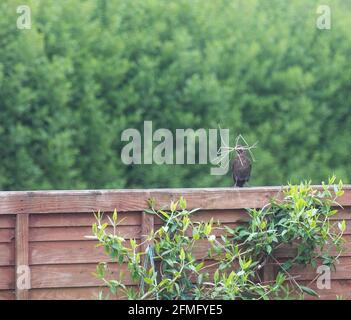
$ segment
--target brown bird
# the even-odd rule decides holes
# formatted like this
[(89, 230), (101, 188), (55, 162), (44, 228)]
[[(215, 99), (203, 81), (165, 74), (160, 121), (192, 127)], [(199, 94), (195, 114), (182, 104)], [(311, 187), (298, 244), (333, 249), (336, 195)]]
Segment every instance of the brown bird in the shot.
[(249, 181), (250, 176), (251, 172), (251, 166), (252, 168), (251, 162), (249, 156), (247, 152), (243, 147), (239, 145), (236, 149), (237, 155), (233, 161), (232, 167), (232, 171), (234, 183), (235, 188), (236, 187), (243, 187), (246, 182)]

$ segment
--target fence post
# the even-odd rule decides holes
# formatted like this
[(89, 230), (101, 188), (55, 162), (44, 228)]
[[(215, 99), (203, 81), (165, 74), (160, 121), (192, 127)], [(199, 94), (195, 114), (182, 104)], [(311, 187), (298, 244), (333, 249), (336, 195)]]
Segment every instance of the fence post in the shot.
[[(142, 211), (141, 228), (141, 241), (143, 244), (141, 247), (142, 252), (145, 252), (146, 249), (149, 244), (149, 241), (146, 241), (149, 234), (153, 231), (154, 227), (154, 216), (155, 215), (143, 212)], [(142, 261), (144, 260), (144, 256), (142, 256)]]
[(15, 245), (15, 276), (16, 300), (28, 300), (29, 298), (30, 279), (29, 258), (29, 214), (17, 214), (16, 217)]

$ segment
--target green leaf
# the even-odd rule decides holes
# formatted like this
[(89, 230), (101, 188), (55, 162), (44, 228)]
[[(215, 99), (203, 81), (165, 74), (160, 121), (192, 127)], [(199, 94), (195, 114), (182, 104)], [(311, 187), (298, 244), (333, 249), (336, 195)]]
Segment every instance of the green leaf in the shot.
[(231, 283), (234, 278), (234, 277), (236, 274), (233, 270), (229, 275), (226, 281), (227, 284), (231, 284)]
[(171, 212), (175, 212), (177, 208), (178, 202), (173, 202), (172, 200), (170, 207)]
[(170, 217), (165, 211), (161, 210), (158, 211), (168, 220), (170, 219)]
[(292, 261), (290, 260), (286, 261), (286, 262), (282, 264), (282, 268), (285, 270), (286, 270), (290, 269), (292, 265)]
[(265, 229), (266, 225), (267, 225), (267, 221), (266, 220), (262, 220), (259, 226), (259, 227), (261, 230)]
[(196, 265), (196, 268), (195, 266), (196, 271), (198, 271), (204, 266), (204, 262), (203, 261), (201, 262), (200, 263)]
[(109, 225), (106, 223), (103, 224), (97, 228), (101, 231), (103, 231), (105, 229), (107, 229), (105, 228)]
[(155, 211), (154, 211), (150, 209), (144, 209), (144, 212), (150, 214), (155, 214)]
[(346, 224), (345, 220), (342, 220), (342, 221), (338, 223), (338, 227), (343, 234), (346, 229)]
[(134, 250), (135, 249), (137, 245), (135, 239), (130, 239), (131, 248)]
[(286, 278), (284, 274), (280, 272), (277, 274), (276, 280), (276, 284), (280, 286), (281, 285), (283, 284)]
[(185, 199), (186, 198), (180, 197), (179, 204), (181, 209), (184, 210), (185, 210), (187, 206), (187, 203)]
[(213, 278), (215, 283), (217, 283), (219, 279), (219, 270), (217, 269), (214, 274), (214, 278)]
[(193, 239), (195, 240), (199, 240), (200, 239), (200, 235), (197, 230), (194, 229), (193, 232)]
[(247, 261), (242, 263), (241, 268), (242, 266), (242, 269), (246, 270), (247, 269), (251, 266), (252, 260), (251, 259)]
[(269, 255), (272, 251), (272, 249), (271, 245), (266, 245), (266, 250)]
[(209, 223), (205, 224), (204, 230), (204, 234), (207, 236), (211, 233), (212, 229), (212, 222), (210, 221)]
[(183, 248), (181, 248), (180, 255), (179, 256), (181, 260), (184, 260), (185, 258), (185, 252)]
[(320, 298), (319, 297), (319, 295), (312, 289), (308, 287), (304, 286), (300, 286), (300, 289), (304, 292), (312, 296)]

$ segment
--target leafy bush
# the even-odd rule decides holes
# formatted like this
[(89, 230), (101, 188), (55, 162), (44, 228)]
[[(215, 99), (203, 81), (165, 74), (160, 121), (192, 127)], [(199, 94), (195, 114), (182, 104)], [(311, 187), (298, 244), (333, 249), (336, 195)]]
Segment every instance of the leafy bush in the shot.
[[(0, 0), (0, 188), (8, 190), (65, 188), (186, 187), (231, 186), (231, 177), (210, 177), (208, 166), (172, 166), (173, 176), (169, 180), (169, 166), (149, 165), (127, 166), (121, 163), (120, 154), (125, 143), (120, 142), (121, 131), (127, 128), (142, 128), (143, 120), (152, 120), (155, 129), (200, 128), (229, 128), (234, 138), (241, 132), (250, 143), (259, 142), (251, 181), (252, 185), (280, 185), (291, 179), (295, 183), (306, 178), (317, 182), (333, 171), (346, 182), (350, 181), (351, 164), (349, 160), (351, 119), (349, 86), (351, 78), (350, 57), (351, 45), (349, 36), (351, 28), (350, 7), (346, 0), (331, 0), (332, 30), (318, 30), (315, 24), (319, 0), (268, 1), (252, 0), (180, 0), (174, 1), (152, 0)], [(32, 10), (32, 30), (17, 30), (16, 6), (28, 4)]]
[[(291, 185), (285, 190), (283, 199), (273, 199), (270, 204), (259, 210), (252, 209), (248, 210), (251, 218), (248, 224), (233, 228), (225, 227), (215, 224), (212, 219), (208, 222), (194, 222), (192, 216), (198, 209), (187, 211), (185, 198), (170, 204), (170, 209), (155, 209), (155, 201), (150, 199), (150, 208), (144, 211), (156, 215), (164, 221), (164, 225), (159, 229), (151, 233), (142, 244), (133, 239), (127, 244), (124, 238), (118, 235), (118, 227), (117, 210), (109, 219), (114, 233), (107, 232), (108, 223), (102, 223), (102, 214), (96, 214), (97, 223), (93, 224), (93, 233), (108, 255), (120, 264), (126, 263), (132, 280), (139, 286), (133, 289), (123, 284), (123, 274), (117, 279), (109, 279), (107, 263), (101, 263), (97, 266), (96, 276), (108, 286), (113, 295), (121, 290), (123, 296), (130, 299), (264, 299), (296, 297), (304, 293), (317, 295), (312, 289), (299, 285), (289, 273), (289, 269), (294, 265), (303, 265), (310, 264), (315, 268), (319, 262), (332, 267), (338, 256), (328, 250), (333, 249), (340, 253), (342, 248), (342, 234), (345, 229), (345, 222), (339, 223), (339, 232), (330, 221), (330, 217), (338, 212), (332, 208), (337, 204), (336, 199), (343, 194), (341, 182), (331, 190), (329, 185), (323, 185), (323, 190), (314, 190), (308, 182), (297, 186)], [(262, 281), (262, 271), (270, 258), (280, 268), (274, 281)], [(278, 248), (294, 243), (293, 255), (282, 264), (276, 255)], [(205, 242), (209, 247), (208, 252), (202, 256), (196, 255), (196, 249)], [(148, 247), (144, 253), (140, 248), (147, 243)], [(334, 183), (335, 177), (328, 182)], [(220, 231), (221, 237), (215, 236)]]
[[(280, 271), (287, 276), (297, 293), (304, 293), (315, 294), (311, 289), (300, 286), (288, 272), (291, 267), (295, 265), (305, 266), (310, 265), (315, 269), (320, 264), (333, 267), (341, 252), (343, 240), (342, 236), (346, 226), (345, 221), (332, 224), (330, 217), (336, 214), (337, 198), (343, 195), (343, 185), (341, 181), (336, 185), (331, 186), (335, 181), (335, 177), (331, 177), (327, 186), (324, 182), (321, 190), (314, 189), (309, 181), (298, 185), (290, 185), (283, 192), (283, 199), (273, 199), (269, 205), (259, 210), (253, 209), (247, 210), (251, 218), (248, 225), (240, 226), (235, 229), (225, 228), (232, 237), (232, 241), (238, 241), (248, 248), (251, 259), (257, 262), (260, 266), (264, 266), (269, 260), (273, 261)], [(288, 250), (293, 249), (290, 256), (282, 264), (276, 256), (277, 250), (282, 247)]]

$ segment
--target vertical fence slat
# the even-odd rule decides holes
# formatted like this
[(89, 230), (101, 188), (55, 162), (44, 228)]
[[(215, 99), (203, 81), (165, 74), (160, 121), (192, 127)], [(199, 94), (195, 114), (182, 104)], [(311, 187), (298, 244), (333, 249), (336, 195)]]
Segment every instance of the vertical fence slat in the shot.
[(144, 252), (149, 244), (149, 242), (145, 240), (147, 240), (147, 236), (151, 233), (154, 228), (154, 215), (143, 212), (142, 211), (141, 228), (141, 242), (143, 243), (141, 247), (141, 250)]
[(23, 289), (22, 286), (19, 286), (21, 279), (18, 278), (23, 277), (22, 271), (24, 266), (25, 268), (29, 268), (29, 214), (17, 214), (16, 219), (16, 236), (15, 240), (16, 244), (15, 251), (15, 262), (16, 260), (15, 266), (16, 270), (15, 275), (16, 298), (19, 300), (26, 300), (29, 298), (29, 294), (28, 289)]

